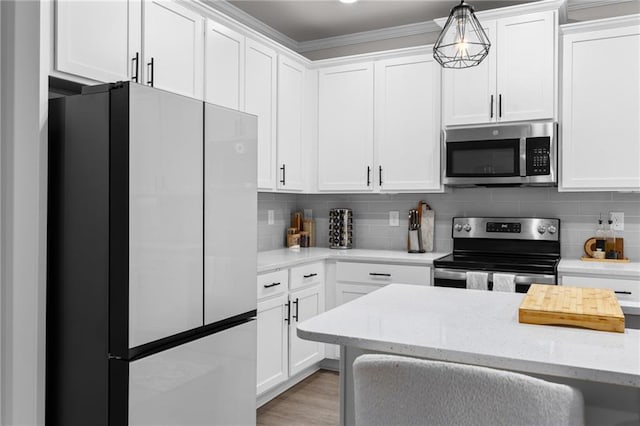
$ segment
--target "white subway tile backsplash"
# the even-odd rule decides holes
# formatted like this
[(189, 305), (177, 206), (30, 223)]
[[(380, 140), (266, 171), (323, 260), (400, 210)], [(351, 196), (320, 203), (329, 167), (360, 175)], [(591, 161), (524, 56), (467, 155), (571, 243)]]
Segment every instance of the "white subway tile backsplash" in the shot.
[[(510, 216), (555, 217), (561, 219), (562, 256), (572, 258), (579, 258), (583, 253), (583, 242), (594, 235), (599, 214), (606, 220), (609, 211), (620, 211), (625, 213), (625, 231), (621, 234), (625, 239), (625, 256), (635, 260), (640, 259), (640, 194), (602, 192), (588, 193), (576, 193), (558, 192), (556, 188), (454, 188), (443, 194), (294, 194), (260, 193), (258, 197), (258, 246), (261, 251), (284, 247), (284, 233), (289, 224), (291, 212), (298, 209), (312, 209), (317, 231), (317, 246), (328, 247), (328, 209), (339, 207), (351, 208), (354, 213), (354, 248), (406, 250), (407, 222), (408, 209), (417, 207), (418, 201), (425, 200), (435, 211), (435, 250), (444, 252), (451, 251), (451, 219), (455, 216)], [(400, 212), (400, 227), (388, 226), (388, 212), (392, 210)], [(270, 208), (275, 211), (275, 225), (267, 225), (267, 212)]]

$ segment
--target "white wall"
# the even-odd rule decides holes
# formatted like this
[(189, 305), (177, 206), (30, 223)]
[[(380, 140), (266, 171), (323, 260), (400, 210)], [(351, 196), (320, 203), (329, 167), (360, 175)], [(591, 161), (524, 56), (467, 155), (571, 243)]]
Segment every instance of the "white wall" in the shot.
[(0, 74), (1, 107), (0, 112), (0, 133), (2, 140), (0, 155), (0, 219), (1, 245), (0, 270), (2, 281), (0, 301), (2, 315), (0, 347), (1, 399), (1, 424), (6, 425), (27, 425), (44, 424), (45, 263), (46, 218), (46, 133), (47, 87), (46, 68), (41, 67), (41, 3), (37, 1), (1, 0), (0, 5), (0, 18), (2, 70)]

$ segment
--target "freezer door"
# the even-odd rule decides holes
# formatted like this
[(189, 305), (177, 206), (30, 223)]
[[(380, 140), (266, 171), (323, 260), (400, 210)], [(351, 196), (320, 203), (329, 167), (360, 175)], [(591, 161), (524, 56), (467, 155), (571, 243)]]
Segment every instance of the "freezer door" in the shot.
[(130, 84), (129, 169), (129, 347), (133, 347), (200, 326), (203, 318), (203, 237), (203, 125), (202, 102), (137, 84)]
[(129, 425), (182, 425), (251, 425), (256, 423), (255, 395), (256, 377), (256, 320), (246, 323), (144, 358), (129, 364)]
[(205, 325), (256, 309), (256, 292), (255, 285), (257, 262), (257, 141), (257, 117), (210, 104), (205, 104), (205, 280)]

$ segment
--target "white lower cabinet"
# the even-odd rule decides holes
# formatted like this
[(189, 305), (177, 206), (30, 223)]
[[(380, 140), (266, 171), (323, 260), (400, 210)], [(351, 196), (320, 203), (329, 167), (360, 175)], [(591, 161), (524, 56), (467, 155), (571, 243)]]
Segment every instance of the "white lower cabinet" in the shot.
[(257, 334), (257, 384), (256, 393), (260, 394), (274, 386), (285, 381), (288, 376), (288, 340), (287, 307), (287, 295), (283, 295), (258, 303), (257, 308), (258, 327)]
[[(431, 286), (431, 268), (426, 265), (406, 265), (352, 262), (336, 262), (336, 305), (338, 306), (356, 299), (392, 283), (396, 283)], [(339, 359), (339, 348), (334, 345), (326, 345), (326, 358)]]
[(600, 288), (610, 289), (614, 291), (617, 297), (620, 302), (640, 302), (640, 285), (637, 279), (612, 278), (609, 276), (602, 276), (592, 275), (588, 276), (566, 275), (561, 274), (559, 280), (562, 285), (579, 287)]
[(325, 354), (324, 344), (298, 338), (296, 331), (297, 324), (324, 311), (324, 261), (258, 275), (257, 356), (257, 381), (256, 394), (261, 395), (322, 360)]
[(324, 311), (324, 299), (323, 284), (289, 293), (289, 303), (291, 303), (291, 317), (289, 327), (289, 374), (292, 376), (298, 373), (317, 362), (321, 361), (324, 357), (324, 344), (318, 342), (300, 339), (297, 335), (296, 328), (298, 323), (313, 317)]

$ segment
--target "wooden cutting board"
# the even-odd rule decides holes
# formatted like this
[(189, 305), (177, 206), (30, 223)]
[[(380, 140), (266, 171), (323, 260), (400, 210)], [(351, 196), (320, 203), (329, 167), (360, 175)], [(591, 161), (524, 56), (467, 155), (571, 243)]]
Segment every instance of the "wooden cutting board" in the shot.
[(573, 287), (556, 285), (532, 284), (519, 309), (519, 322), (531, 324), (558, 325), (566, 325), (605, 331), (624, 332), (625, 319), (617, 299), (613, 290), (607, 289)]

